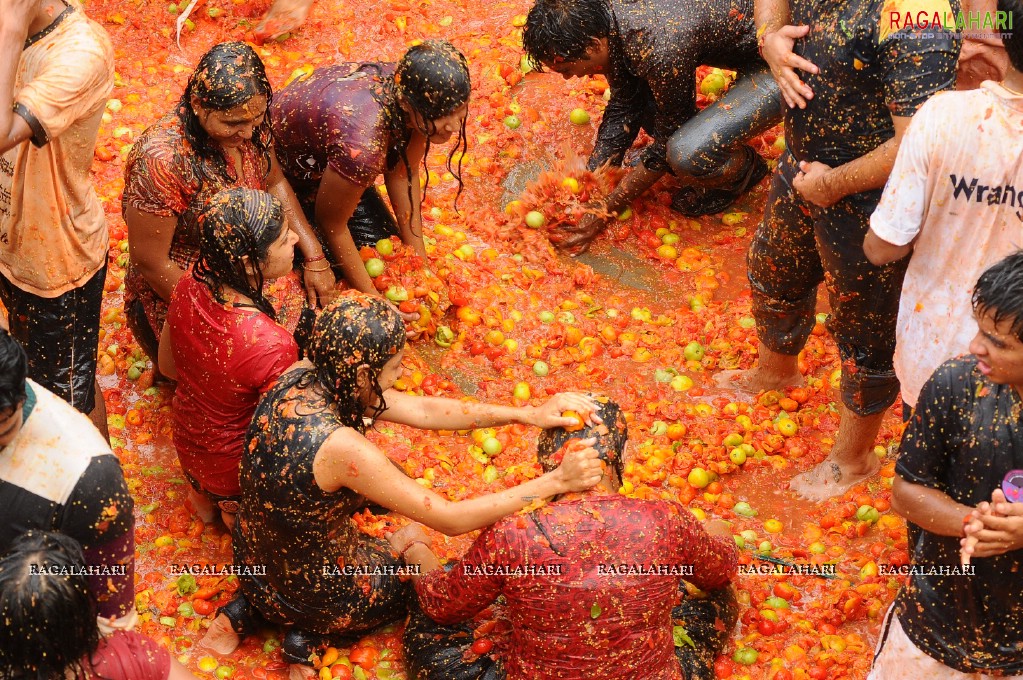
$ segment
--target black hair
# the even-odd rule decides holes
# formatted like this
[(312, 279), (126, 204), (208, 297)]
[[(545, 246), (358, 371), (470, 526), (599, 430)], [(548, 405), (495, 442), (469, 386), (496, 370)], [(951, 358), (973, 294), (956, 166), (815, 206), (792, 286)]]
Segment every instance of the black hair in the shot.
[(0, 330), (0, 415), (6, 414), (14, 409), (26, 399), (26, 383), (28, 368), (27, 356), (21, 344), (7, 331)]
[(617, 403), (599, 395), (593, 395), (598, 405), (597, 413), (602, 419), (601, 423), (594, 425), (588, 425), (579, 430), (571, 431), (559, 427), (542, 430), (537, 445), (537, 458), (546, 473), (557, 468), (561, 461), (554, 460), (554, 456), (569, 440), (595, 438), (594, 448), (598, 451), (600, 459), (608, 463), (616, 475), (618, 484), (622, 482), (624, 465), (623, 458), (628, 436), (627, 427), (623, 413)]
[(996, 325), (1008, 320), (1011, 321), (1011, 331), (1019, 340), (1023, 342), (1023, 250), (1018, 250), (989, 268), (981, 275), (973, 291), (972, 300), (974, 310), (977, 315), (991, 314), (993, 320)]
[[(404, 347), (406, 342), (405, 326), (398, 312), (382, 298), (358, 293), (351, 293), (342, 296), (326, 307), (316, 319), (306, 352), (309, 359), (314, 365), (313, 373), (326, 390), (330, 401), (336, 404), (338, 416), (344, 425), (363, 432), (365, 428), (363, 417), (366, 408), (373, 408), (373, 420), (386, 410), (383, 392), (378, 382), (379, 376), (386, 363)], [(365, 405), (360, 402), (357, 378), (358, 370), (363, 364), (369, 367), (371, 384), (375, 396), (373, 404)]]
[[(181, 122), (185, 137), (195, 152), (202, 181), (218, 185), (234, 183), (229, 174), (223, 152), (201, 125), (192, 103), (193, 95), (204, 108), (215, 111), (224, 111), (243, 105), (256, 96), (265, 96), (268, 110), (272, 99), (272, 89), (263, 63), (252, 47), (242, 42), (228, 42), (215, 45), (202, 57), (190, 77), (177, 107), (177, 114)], [(266, 176), (270, 171), (272, 136), (269, 116), (265, 115), (262, 122), (254, 129), (252, 141), (263, 161)]]
[(534, 70), (543, 71), (543, 64), (552, 62), (558, 57), (566, 61), (576, 61), (585, 57), (587, 49), (597, 40), (609, 37), (612, 27), (612, 17), (610, 8), (606, 0), (538, 0), (528, 13), (522, 37), (523, 46), (528, 62)]
[(100, 639), (97, 623), (97, 604), (84, 574), (85, 560), (79, 544), (71, 537), (62, 534), (32, 530), (22, 535), (13, 542), (8, 553), (0, 561), (0, 650), (0, 678), (17, 678), (25, 680), (51, 680), (64, 677), (68, 669), (75, 673), (74, 677), (91, 677), (84, 667), (91, 666), (91, 656), (97, 649)]
[[(429, 156), (430, 138), (436, 132), (435, 120), (449, 115), (469, 101), (471, 92), (471, 80), (467, 62), (463, 54), (448, 41), (438, 40), (428, 40), (409, 48), (398, 64), (394, 74), (394, 92), (397, 98), (406, 102), (424, 121), (426, 128), (419, 131), (426, 137), (424, 166)], [(458, 185), (455, 200), (455, 207), (464, 187), (462, 176), (462, 160), (467, 149), (466, 116), (460, 122), (457, 141), (448, 156), (446, 166), (448, 171), (456, 178)], [(411, 173), (405, 147), (401, 148), (401, 157), (410, 178), (408, 189), (409, 203), (413, 205), (412, 196)], [(423, 199), (429, 184), (429, 172), (423, 190)], [(459, 158), (453, 167), (453, 160), (457, 152)]]
[(1003, 13), (1007, 14), (1005, 25), (1000, 29), (1003, 42), (1010, 62), (1013, 68), (1018, 71), (1023, 71), (1023, 2), (1019, 0), (997, 0), (997, 10), (999, 14)]
[[(285, 225), (283, 208), (279, 200), (265, 192), (246, 188), (231, 188), (219, 192), (206, 202), (196, 219), (200, 232), (200, 247), (199, 256), (193, 268), (193, 276), (207, 286), (217, 301), (224, 305), (223, 287), (227, 286), (249, 298), (257, 309), (274, 319), (277, 313), (263, 292), (264, 281), (260, 266), (266, 261), (270, 248), (280, 237)], [(254, 271), (255, 285), (251, 280), (243, 259), (247, 255)]]

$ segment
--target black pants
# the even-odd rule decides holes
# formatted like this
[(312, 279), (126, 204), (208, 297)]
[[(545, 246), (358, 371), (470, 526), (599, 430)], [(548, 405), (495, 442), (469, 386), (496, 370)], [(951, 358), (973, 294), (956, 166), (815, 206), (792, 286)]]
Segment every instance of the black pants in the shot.
[(832, 313), (828, 326), (837, 343), (842, 359), (841, 395), (844, 403), (852, 412), (865, 417), (888, 409), (899, 393), (899, 384), (892, 367), (900, 293), (908, 258), (878, 267), (867, 261), (862, 245), (869, 226), (869, 218), (880, 199), (881, 189), (848, 196), (825, 210), (805, 201), (791, 185), (799, 166), (788, 151), (781, 158), (772, 180), (764, 218), (752, 241), (748, 257), (748, 274), (753, 296), (753, 309), (760, 341), (773, 352), (794, 356), (802, 349), (814, 325), (818, 284), (826, 282)]
[(673, 172), (683, 183), (709, 188), (730, 189), (744, 177), (753, 157), (747, 144), (753, 138), (771, 129), (781, 122), (783, 114), (782, 98), (779, 89), (767, 66), (740, 75), (720, 100), (708, 106), (681, 126), (667, 142), (667, 159)]
[(105, 263), (86, 283), (55, 298), (44, 298), (22, 290), (0, 274), (0, 299), (8, 310), (11, 335), (22, 345), (28, 357), (29, 376), (48, 390), (59, 396), (80, 412), (88, 414), (94, 410), (96, 403), (95, 385), (101, 306), (107, 267)]

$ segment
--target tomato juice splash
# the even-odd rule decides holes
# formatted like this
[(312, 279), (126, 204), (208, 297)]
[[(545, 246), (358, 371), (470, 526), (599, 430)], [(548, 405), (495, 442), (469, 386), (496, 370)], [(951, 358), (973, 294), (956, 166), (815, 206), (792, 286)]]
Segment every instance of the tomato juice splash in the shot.
[[(882, 475), (823, 506), (800, 501), (784, 488), (788, 478), (825, 457), (837, 429), (834, 383), (838, 353), (820, 321), (799, 358), (807, 386), (745, 399), (716, 385), (710, 377), (719, 370), (749, 367), (755, 359), (756, 340), (745, 273), (745, 251), (763, 213), (766, 181), (722, 215), (689, 219), (668, 210), (673, 180), (662, 180), (595, 242), (591, 253), (579, 261), (557, 254), (541, 230), (524, 224), (529, 209), (556, 215), (574, 188), (557, 175), (578, 167), (592, 145), (608, 85), (600, 78), (570, 80), (522, 71), (520, 39), (526, 0), (498, 3), (388, 0), (368, 14), (363, 3), (319, 0), (305, 28), (286, 41), (258, 47), (274, 87), (336, 61), (397, 60), (414, 39), (448, 38), (468, 56), (474, 83), (467, 124), (470, 146), (461, 161), (467, 186), (454, 210), (456, 183), (444, 166), (447, 148), (433, 150), (428, 161), (431, 182), (422, 206), (431, 273), (444, 284), (445, 301), (415, 295), (418, 283), (392, 259), (394, 279), (432, 315), (406, 357), (396, 388), (414, 393), (535, 404), (562, 390), (602, 391), (615, 399), (627, 414), (631, 440), (623, 491), (639, 497), (678, 500), (700, 516), (731, 519), (745, 565), (759, 565), (755, 551), (804, 565), (834, 565), (834, 580), (807, 575), (747, 573), (735, 579), (744, 608), (732, 641), (716, 665), (718, 677), (776, 678), (864, 678), (882, 617), (900, 583), (878, 568), (908, 560), (904, 524), (889, 510), (893, 463), (885, 450)], [(137, 503), (137, 602), (143, 631), (167, 647), (201, 677), (286, 678), (277, 629), (252, 636), (231, 656), (217, 659), (195, 648), (215, 610), (238, 585), (230, 577), (198, 576), (195, 590), (179, 585), (179, 566), (231, 564), (230, 537), (219, 523), (206, 525), (186, 506), (187, 490), (170, 441), (171, 389), (154, 383), (155, 371), (126, 328), (120, 290), (130, 246), (120, 213), (123, 161), (134, 138), (172, 109), (196, 60), (215, 42), (248, 37), (267, 2), (208, 0), (194, 11), (179, 50), (174, 44), (174, 15), (169, 4), (90, 0), (86, 10), (110, 32), (116, 47), (117, 82), (103, 124), (92, 170), (110, 225), (110, 261), (101, 334), (100, 380), (108, 406), (113, 442)], [(518, 425), (487, 432), (429, 433), (381, 422), (368, 435), (417, 482), (453, 499), (467, 498), (536, 477), (536, 432)], [(391, 626), (329, 656), (335, 677), (402, 678), (399, 629)], [(271, 283), (270, 292), (293, 323), (302, 304), (294, 276)], [(488, 615), (480, 617), (475, 649), (504, 649), (507, 626)], [(365, 512), (356, 517), (361, 530), (381, 537), (405, 521)], [(435, 536), (434, 547), (445, 559), (458, 558), (473, 538)], [(783, 147), (778, 128), (753, 141), (761, 155), (776, 159)], [(898, 441), (898, 418), (890, 417), (878, 442)], [(501, 443), (490, 456), (481, 444), (489, 437)], [(574, 108), (588, 112), (589, 122), (575, 124)], [(505, 210), (510, 200), (534, 202)], [(545, 171), (552, 175), (523, 189)]]

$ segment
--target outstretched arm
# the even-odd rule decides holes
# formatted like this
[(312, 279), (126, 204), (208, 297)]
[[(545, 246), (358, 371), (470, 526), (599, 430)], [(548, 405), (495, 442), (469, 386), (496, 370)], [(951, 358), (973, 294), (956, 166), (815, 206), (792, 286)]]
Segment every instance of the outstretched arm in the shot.
[(385, 173), (384, 177), (389, 199), (398, 225), (402, 242), (413, 247), (416, 253), (426, 261), (426, 254), (423, 236), (421, 205), (420, 169), (425, 151), (425, 137), (415, 132), (406, 151), (409, 167), (407, 172), (403, 163), (399, 163), (394, 170)]
[(572, 427), (577, 421), (570, 417), (562, 417), (562, 412), (573, 411), (589, 419), (592, 424), (600, 421), (596, 415), (597, 405), (589, 396), (577, 393), (563, 393), (556, 395), (539, 407), (528, 406), (518, 407), (467, 401), (438, 397), (425, 397), (409, 395), (391, 388), (384, 395), (387, 409), (380, 417), (385, 420), (424, 429), (459, 430), (519, 423), (545, 428), (556, 427)]
[(512, 488), (484, 496), (453, 502), (421, 486), (394, 466), (382, 451), (362, 436), (349, 429), (340, 429), (329, 436), (315, 456), (313, 470), (316, 484), (327, 493), (347, 487), (377, 503), (448, 535), (456, 535), (487, 526), (537, 500), (568, 492), (585, 490), (595, 485), (603, 477), (603, 465), (592, 448), (566, 454), (564, 462), (558, 469)]

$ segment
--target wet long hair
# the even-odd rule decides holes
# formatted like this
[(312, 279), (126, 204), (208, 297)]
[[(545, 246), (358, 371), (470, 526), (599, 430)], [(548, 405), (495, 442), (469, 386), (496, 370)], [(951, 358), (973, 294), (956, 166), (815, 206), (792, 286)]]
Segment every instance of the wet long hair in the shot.
[[(449, 42), (441, 40), (428, 40), (409, 48), (396, 67), (393, 88), (396, 110), (398, 100), (404, 100), (425, 122), (426, 128), (419, 131), (426, 137), (424, 165), (429, 156), (431, 136), (437, 132), (435, 121), (450, 114), (469, 101), (471, 90), (471, 80), (468, 65), (464, 55)], [(467, 149), (466, 116), (461, 120), (457, 140), (447, 158), (446, 168), (456, 178), (458, 185), (455, 201), (455, 207), (464, 187), (462, 176), (462, 160)], [(409, 177), (408, 196), (411, 206), (413, 188), (411, 182), (411, 170), (407, 156), (407, 143), (400, 148), (400, 156)], [(403, 116), (396, 116), (397, 124), (404, 128), (407, 124)], [(423, 190), (423, 199), (429, 184), (429, 172)], [(458, 160), (453, 161), (457, 152)]]
[[(204, 182), (218, 184), (232, 183), (223, 152), (202, 126), (192, 104), (194, 95), (205, 109), (215, 111), (226, 111), (246, 103), (256, 96), (265, 96), (268, 110), (272, 99), (272, 89), (263, 63), (252, 47), (242, 42), (227, 42), (213, 46), (201, 59), (191, 75), (179, 101), (177, 112), (185, 137), (198, 157), (200, 173)], [(255, 129), (251, 140), (258, 152), (267, 175), (271, 166), (272, 135), (268, 114)]]
[(603, 421), (595, 425), (588, 425), (579, 430), (571, 431), (559, 427), (542, 430), (537, 445), (537, 456), (542, 468), (547, 472), (556, 469), (561, 462), (554, 460), (554, 456), (569, 440), (595, 438), (594, 448), (598, 451), (599, 459), (609, 464), (617, 476), (617, 483), (621, 483), (623, 479), (624, 461), (624, 452), (628, 437), (627, 427), (623, 413), (617, 403), (599, 395), (592, 395), (598, 405), (597, 414)]
[(543, 71), (545, 62), (550, 64), (557, 57), (570, 62), (582, 59), (594, 41), (609, 37), (613, 24), (613, 18), (607, 0), (538, 0), (528, 13), (522, 40), (528, 62), (534, 70)]
[(378, 379), (385, 364), (405, 346), (406, 338), (404, 325), (398, 312), (381, 298), (353, 292), (342, 296), (326, 307), (316, 320), (306, 352), (309, 359), (314, 364), (313, 374), (327, 392), (329, 400), (337, 406), (338, 416), (344, 424), (361, 432), (365, 430), (363, 415), (367, 407), (359, 401), (357, 378), (358, 367), (368, 365), (376, 402), (368, 406), (373, 410), (373, 420), (387, 409)]
[(73, 538), (58, 533), (29, 531), (14, 541), (9, 551), (0, 562), (0, 677), (26, 680), (52, 680), (65, 677), (67, 671), (73, 671), (76, 677), (84, 677), (100, 641), (97, 623), (97, 604), (84, 574), (85, 560), (80, 546)]
[(28, 370), (28, 362), (26, 353), (20, 343), (7, 331), (0, 330), (0, 417), (7, 415), (25, 401), (27, 396), (26, 387), (26, 381)]
[(1010, 330), (1017, 339), (1023, 342), (1023, 250), (1018, 250), (990, 267), (980, 277), (973, 291), (972, 300), (974, 312), (981, 316), (990, 314), (996, 326), (1007, 320), (1011, 322)]
[[(255, 308), (272, 318), (276, 318), (276, 312), (264, 293), (264, 281), (260, 266), (266, 262), (270, 248), (280, 237), (285, 224), (283, 207), (277, 199), (266, 192), (244, 188), (231, 188), (219, 192), (209, 199), (196, 218), (200, 233), (200, 253), (193, 269), (193, 276), (207, 287), (219, 303), (226, 304), (223, 292), (224, 286), (229, 287), (251, 299)], [(253, 269), (252, 280), (244, 262), (246, 255)]]

